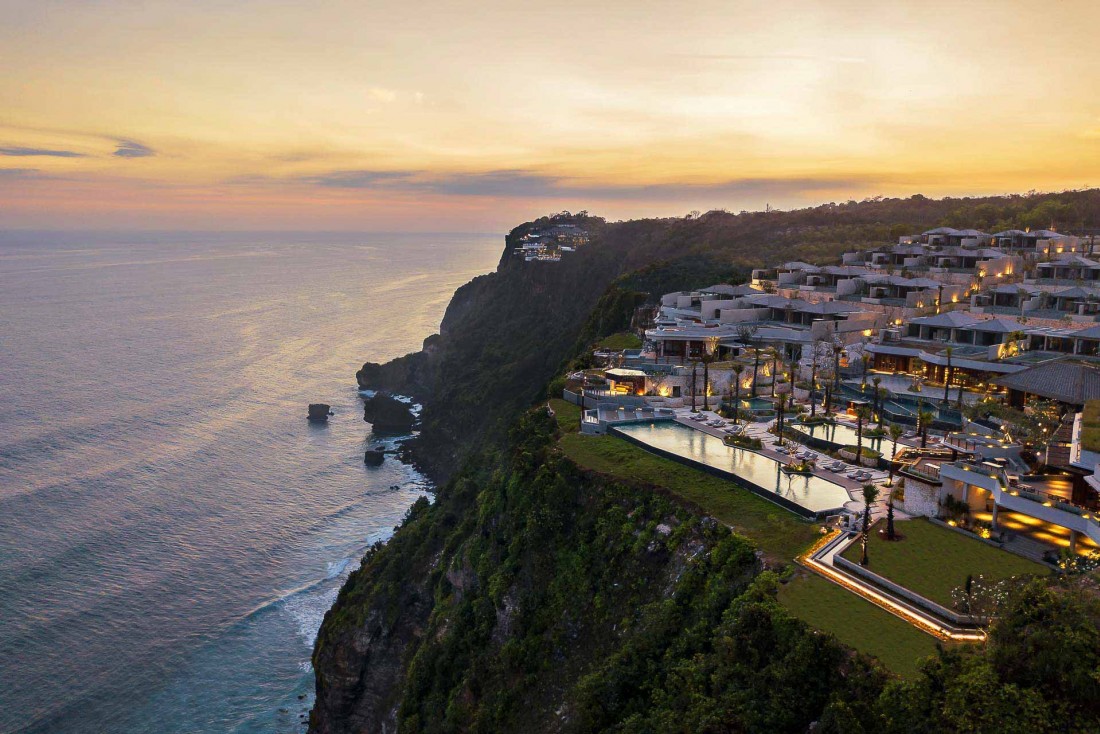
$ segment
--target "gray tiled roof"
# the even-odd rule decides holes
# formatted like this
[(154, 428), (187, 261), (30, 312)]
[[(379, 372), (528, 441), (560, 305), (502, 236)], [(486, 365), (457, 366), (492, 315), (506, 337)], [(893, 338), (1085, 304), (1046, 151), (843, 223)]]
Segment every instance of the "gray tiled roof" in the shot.
[(1010, 333), (1014, 331), (1024, 331), (1024, 327), (1017, 321), (1013, 319), (1001, 318), (995, 318), (983, 321), (970, 326), (975, 331), (1005, 333)]
[(1100, 368), (1077, 362), (1063, 360), (1041, 364), (1011, 375), (995, 379), (994, 382), (1005, 387), (1065, 403), (1081, 405), (1088, 400), (1100, 398)]
[(981, 320), (967, 312), (959, 311), (951, 311), (932, 316), (924, 317), (919, 317), (911, 319), (909, 323), (927, 326), (957, 328), (969, 327), (977, 323)]

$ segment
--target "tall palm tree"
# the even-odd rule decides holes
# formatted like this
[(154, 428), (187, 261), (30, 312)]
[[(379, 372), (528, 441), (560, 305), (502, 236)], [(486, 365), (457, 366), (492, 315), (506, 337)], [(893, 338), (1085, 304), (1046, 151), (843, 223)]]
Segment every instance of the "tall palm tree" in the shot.
[(887, 538), (892, 541), (896, 539), (895, 527), (894, 522), (895, 518), (894, 513), (894, 503), (896, 488), (891, 487), (887, 491)]
[(703, 395), (704, 409), (709, 409), (709, 394), (710, 390), (709, 365), (717, 359), (713, 353), (706, 353), (699, 358), (703, 365)]
[(784, 417), (787, 404), (788, 394), (785, 393), (778, 396), (777, 403), (777, 433), (780, 445), (783, 445), (783, 439)]
[[(897, 424), (891, 424), (889, 428), (889, 434), (893, 444), (893, 456), (896, 456), (897, 450), (897, 444), (899, 439), (903, 433), (903, 430), (901, 426)], [(893, 487), (893, 479), (895, 467), (895, 463), (892, 458), (889, 468), (889, 485)]]
[(770, 395), (773, 399), (776, 395), (776, 386), (778, 375), (778, 367), (779, 357), (778, 350), (773, 347), (770, 351), (770, 356), (772, 361), (771, 368), (771, 384)]
[(921, 438), (921, 449), (926, 448), (927, 444), (927, 439), (928, 425), (934, 418), (934, 414), (930, 411), (925, 409), (923, 400), (920, 400), (918, 410), (918, 428)]
[(857, 422), (857, 448), (856, 457), (857, 463), (862, 463), (862, 449), (863, 427), (864, 421), (868, 413), (868, 409), (864, 406), (859, 406), (855, 411)]
[(753, 375), (750, 398), (755, 398), (757, 395), (757, 384), (760, 361), (760, 349), (755, 347), (753, 349), (754, 354)]
[(865, 566), (869, 565), (868, 551), (867, 551), (870, 520), (870, 509), (872, 504), (877, 500), (879, 493), (878, 488), (873, 484), (868, 483), (862, 486), (862, 494), (865, 504), (865, 508), (862, 520), (862, 552), (860, 565)]
[(943, 402), (946, 406), (949, 402), (949, 394), (950, 384), (953, 373), (952, 361), (953, 347), (947, 346), (945, 350), (947, 361), (944, 384), (944, 393)]
[(732, 369), (734, 376), (733, 384), (734, 392), (734, 398), (733, 402), (734, 418), (736, 423), (739, 417), (740, 406), (739, 408), (740, 401), (739, 397), (741, 384), (741, 376), (746, 366), (739, 362), (735, 362)]
[(834, 357), (834, 363), (833, 367), (834, 371), (834, 391), (839, 388), (840, 380), (839, 361), (840, 355), (843, 351), (843, 346), (838, 343), (834, 343), (832, 348)]
[(882, 426), (882, 415), (880, 407), (880, 391), (881, 377), (876, 376), (872, 379), (873, 389), (873, 413), (878, 416), (878, 422), (880, 429)]
[(870, 353), (866, 351), (861, 351), (862, 373), (862, 387), (865, 388), (867, 381), (867, 377), (869, 364), (872, 358)]
[(691, 386), (691, 408), (692, 412), (697, 412), (696, 394), (697, 392), (697, 368), (698, 362), (695, 357), (692, 359)]
[(817, 343), (813, 342), (811, 349), (811, 375), (809, 395), (810, 401), (810, 413), (811, 417), (816, 417), (816, 400), (815, 395), (817, 371)]

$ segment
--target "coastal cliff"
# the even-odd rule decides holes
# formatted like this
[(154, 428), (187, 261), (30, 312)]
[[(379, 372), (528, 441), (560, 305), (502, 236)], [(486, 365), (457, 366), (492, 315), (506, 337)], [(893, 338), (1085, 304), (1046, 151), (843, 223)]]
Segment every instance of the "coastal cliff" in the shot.
[(1013, 198), (938, 202), (918, 196), (781, 213), (731, 215), (719, 212), (683, 219), (609, 224), (590, 218), (591, 245), (557, 262), (526, 262), (509, 254), (528, 224), (510, 233), (498, 270), (458, 289), (441, 327), (421, 351), (382, 365), (367, 363), (357, 376), (361, 387), (410, 394), (423, 403), (422, 431), (412, 457), (440, 482), (435, 502), (418, 501), (389, 542), (374, 546), (348, 580), (320, 629), (313, 657), (318, 689), (309, 729), (318, 734), (401, 732), (775, 731), (780, 732), (1087, 732), (1100, 728), (1100, 607), (1093, 593), (1032, 583), (1020, 590), (985, 647), (951, 648), (931, 658), (909, 679), (895, 678), (878, 664), (791, 616), (775, 599), (789, 569), (764, 569), (754, 545), (660, 488), (625, 482), (581, 469), (560, 452), (556, 439), (562, 427), (540, 406), (550, 380), (597, 339), (628, 326), (635, 308), (663, 292), (745, 277), (749, 269), (792, 259), (818, 259), (943, 221), (961, 206), (1013, 206)]
[(626, 483), (580, 469), (556, 449), (561, 425), (543, 408), (534, 408), (514, 426), (505, 449), (474, 455), (431, 502), (417, 501), (389, 544), (374, 546), (340, 592), (320, 631), (313, 658), (318, 694), (308, 722), (314, 734), (358, 734), (380, 732), (773, 732), (850, 734), (1095, 732), (1100, 724), (1100, 605), (1094, 585), (1057, 587), (1035, 579), (1016, 589), (986, 644), (942, 649), (907, 680), (893, 677), (877, 663), (795, 618), (776, 599), (785, 573), (764, 569), (753, 545), (711, 518), (649, 486)]
[[(775, 603), (776, 575), (763, 572), (752, 544), (722, 526), (654, 492), (581, 472), (553, 450), (558, 424), (541, 408), (522, 419), (504, 452), (474, 458), (440, 493), (434, 505), (421, 500), (411, 511), (390, 544), (372, 550), (346, 584), (320, 632), (314, 657), (318, 695), (309, 726), (319, 734), (396, 731), (592, 731), (627, 722), (664, 721), (667, 728), (685, 715), (699, 726), (721, 709), (745, 731), (797, 731), (820, 718), (833, 700), (855, 700), (862, 686), (880, 684), (884, 674), (831, 639), (815, 634)], [(692, 676), (724, 678), (725, 691), (707, 707), (687, 706)], [(690, 677), (665, 661), (669, 649), (684, 661), (694, 660)], [(754, 706), (737, 711), (738, 700), (753, 700)]]

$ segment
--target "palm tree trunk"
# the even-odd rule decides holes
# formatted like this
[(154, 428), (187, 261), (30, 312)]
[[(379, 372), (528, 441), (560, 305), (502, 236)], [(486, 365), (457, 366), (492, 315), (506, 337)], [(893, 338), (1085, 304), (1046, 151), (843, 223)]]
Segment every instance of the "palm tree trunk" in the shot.
[(692, 366), (691, 393), (691, 408), (692, 412), (696, 412), (697, 408), (696, 400), (697, 384), (697, 379), (696, 375), (697, 365), (693, 361)]
[(869, 565), (868, 550), (868, 538), (869, 526), (870, 508), (869, 504), (865, 504), (865, 509), (862, 520), (862, 537), (861, 541), (862, 549), (860, 565), (865, 566)]
[(811, 418), (816, 417), (816, 401), (815, 396), (816, 374), (816, 352), (813, 356), (811, 368), (811, 377), (809, 394), (810, 402), (810, 408)]
[(704, 410), (709, 409), (709, 359), (704, 359), (703, 364), (704, 371), (703, 386), (703, 394)]
[(739, 422), (739, 412), (740, 410), (739, 405), (740, 381), (737, 375), (735, 375), (735, 394), (733, 406), (735, 423)]
[(759, 364), (759, 350), (754, 350), (753, 379), (751, 389), (751, 398), (755, 398), (757, 395), (757, 384)]
[(862, 410), (857, 410), (857, 450), (856, 455), (857, 464), (862, 464), (862, 440), (863, 418)]

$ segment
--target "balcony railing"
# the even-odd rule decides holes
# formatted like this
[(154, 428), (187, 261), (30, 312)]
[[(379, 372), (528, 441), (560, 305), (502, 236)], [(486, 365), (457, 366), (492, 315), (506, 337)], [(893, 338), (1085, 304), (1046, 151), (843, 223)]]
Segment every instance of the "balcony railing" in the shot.
[(938, 482), (941, 481), (940, 474), (940, 466), (935, 464), (927, 464), (923, 465), (916, 465), (903, 468), (903, 473), (911, 474), (919, 478), (927, 479)]
[(990, 467), (966, 461), (956, 461), (953, 465), (960, 468), (982, 474), (994, 475), (1001, 487), (1001, 491), (1013, 497), (1017, 497), (1078, 516), (1100, 527), (1100, 518), (1095, 510), (1086, 506), (1078, 504), (1052, 493), (1038, 491), (1025, 483), (1020, 483), (1014, 479), (1010, 479), (1004, 470), (997, 470), (989, 472)]

